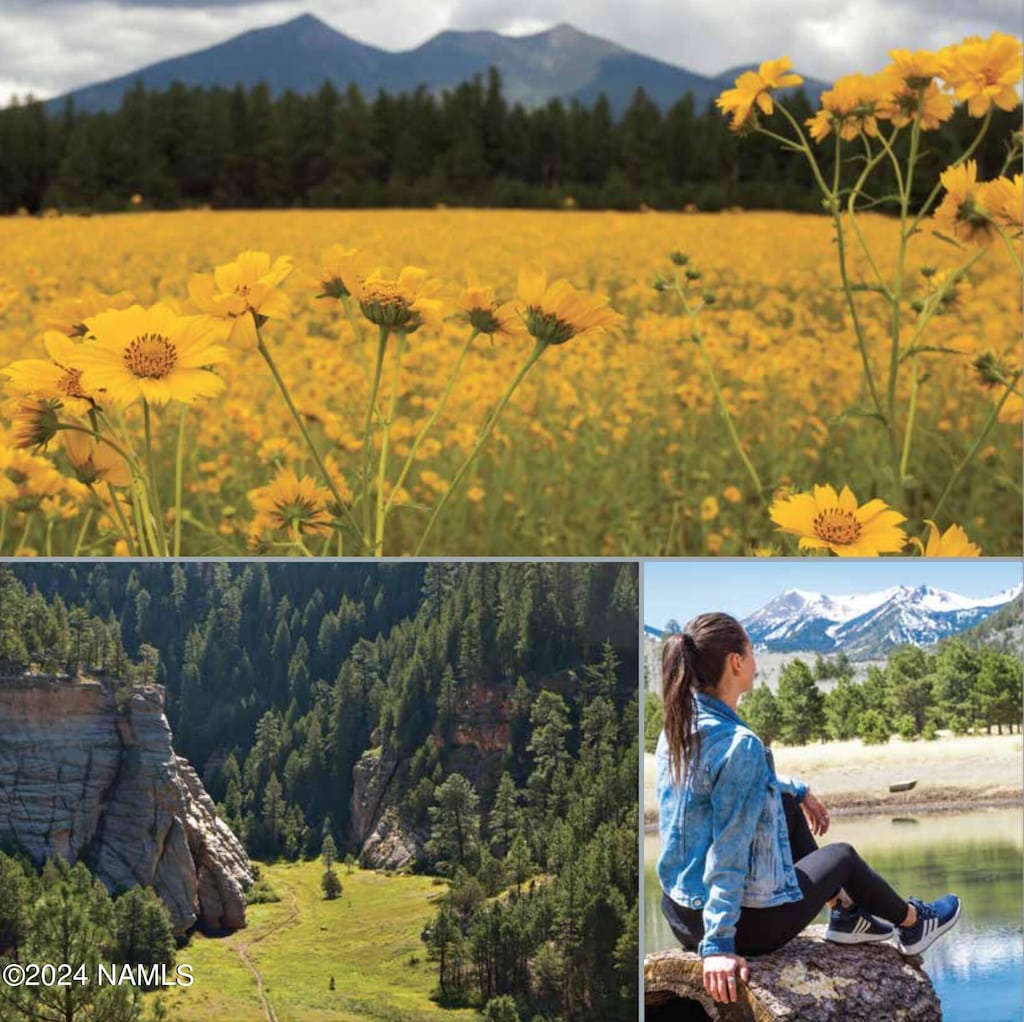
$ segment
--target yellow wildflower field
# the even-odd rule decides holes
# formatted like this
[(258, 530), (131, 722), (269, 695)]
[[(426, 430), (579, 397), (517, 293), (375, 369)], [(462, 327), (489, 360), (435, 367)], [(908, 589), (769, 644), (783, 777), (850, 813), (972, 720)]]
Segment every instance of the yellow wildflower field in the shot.
[[(501, 301), (514, 296), (519, 268), (530, 260), (587, 291), (604, 293), (625, 322), (620, 330), (553, 344), (515, 392), (487, 445), (453, 494), (420, 553), (432, 555), (736, 555), (796, 549), (767, 516), (768, 499), (817, 484), (851, 487), (861, 501), (880, 496), (919, 527), (956, 467), (982, 436), (981, 446), (944, 504), (939, 529), (958, 522), (987, 556), (1021, 554), (1021, 401), (1012, 395), (986, 433), (999, 391), (987, 387), (972, 364), (986, 353), (1019, 367), (1022, 326), (1019, 281), (1006, 248), (995, 246), (970, 269), (929, 329), (915, 393), (897, 396), (917, 404), (911, 474), (898, 495), (886, 475), (885, 432), (869, 415), (861, 359), (839, 278), (831, 217), (784, 213), (647, 214), (442, 210), (191, 212), (4, 220), (0, 226), (0, 363), (44, 357), (43, 322), (53, 304), (91, 287), (110, 294), (127, 289), (143, 307), (160, 301), (190, 313), (189, 280), (249, 249), (292, 258), (296, 271), (281, 284), (291, 311), (262, 325), (262, 337), (300, 414), (346, 497), (363, 470), (363, 420), (371, 389), (378, 332), (364, 320), (317, 299), (321, 252), (331, 244), (360, 249), (377, 265), (421, 267), (441, 282), (444, 321), (426, 324), (406, 337), (389, 433), (393, 456), (400, 465), (437, 403), (471, 328), (457, 314), (459, 297), (472, 275)], [(285, 469), (320, 480), (298, 430), (258, 352), (237, 346), (215, 369), (226, 387), (188, 408), (182, 469), (181, 554), (244, 555), (257, 510), (251, 495)], [(385, 554), (412, 554), (427, 519), (532, 347), (525, 336), (476, 337), (438, 421), (419, 448), (386, 524)], [(126, 551), (117, 530), (72, 473), (60, 438), (34, 458), (6, 434), (2, 554), (99, 555)], [(682, 252), (715, 302), (701, 310), (699, 328), (740, 439), (767, 492), (757, 495), (730, 440), (687, 321), (673, 296), (651, 287), (672, 252)], [(931, 235), (927, 222), (909, 250), (905, 271), (908, 340), (913, 331), (912, 302), (927, 295), (936, 275), (963, 261), (953, 246)], [(180, 405), (152, 408), (154, 470), (165, 495), (174, 491)], [(869, 350), (881, 376), (890, 351), (888, 307), (867, 290), (856, 295)], [(893, 252), (898, 223), (863, 213), (857, 219), (872, 252)], [(351, 554), (337, 537), (310, 530), (308, 553)], [(857, 248), (849, 253), (852, 280), (868, 280), (871, 270)], [(385, 363), (381, 393), (390, 393), (393, 364)], [(141, 437), (138, 406), (125, 412)], [(879, 270), (890, 278), (896, 266), (880, 258)]]

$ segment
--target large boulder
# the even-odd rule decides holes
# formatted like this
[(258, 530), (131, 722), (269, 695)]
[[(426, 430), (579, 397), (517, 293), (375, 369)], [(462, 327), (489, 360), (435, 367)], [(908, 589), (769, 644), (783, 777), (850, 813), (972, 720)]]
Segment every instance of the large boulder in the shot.
[(903, 958), (892, 944), (841, 945), (823, 940), (823, 926), (813, 926), (773, 954), (750, 959), (750, 983), (739, 983), (739, 1002), (724, 1006), (713, 1001), (703, 989), (703, 964), (697, 954), (679, 949), (646, 955), (644, 972), (645, 1022), (704, 1022), (833, 1022), (941, 1022), (941, 1005), (919, 957)]

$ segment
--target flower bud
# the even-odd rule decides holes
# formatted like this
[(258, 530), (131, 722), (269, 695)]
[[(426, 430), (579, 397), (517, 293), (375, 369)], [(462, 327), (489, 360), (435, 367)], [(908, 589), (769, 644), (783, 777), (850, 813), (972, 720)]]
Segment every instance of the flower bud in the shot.
[(679, 250), (675, 250), (670, 255), (670, 259), (673, 264), (677, 266), (685, 266), (689, 261), (689, 256)]

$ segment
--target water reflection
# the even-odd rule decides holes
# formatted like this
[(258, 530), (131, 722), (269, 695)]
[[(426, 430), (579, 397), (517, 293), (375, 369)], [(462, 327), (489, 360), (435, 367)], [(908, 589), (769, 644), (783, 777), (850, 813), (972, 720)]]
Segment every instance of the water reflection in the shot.
[[(836, 819), (825, 841), (847, 841), (901, 893), (928, 899), (951, 890), (963, 899), (962, 918), (953, 932), (924, 953), (925, 967), (940, 997), (946, 1022), (1019, 1022), (1024, 1015), (1024, 936), (1022, 932), (1022, 847), (1024, 843), (1024, 809), (1001, 809), (959, 813), (935, 813), (893, 818), (881, 816)], [(655, 870), (659, 841), (656, 832), (645, 837), (645, 952), (677, 946), (659, 908), (660, 891)]]

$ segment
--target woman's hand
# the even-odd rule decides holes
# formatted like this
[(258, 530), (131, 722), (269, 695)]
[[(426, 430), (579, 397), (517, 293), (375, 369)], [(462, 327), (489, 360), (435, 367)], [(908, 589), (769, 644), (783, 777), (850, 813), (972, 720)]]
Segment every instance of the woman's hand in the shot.
[(823, 835), (828, 831), (830, 823), (829, 813), (823, 804), (808, 790), (802, 802), (801, 806), (812, 834), (817, 837)]
[(745, 959), (738, 955), (719, 954), (709, 956), (703, 959), (703, 979), (705, 989), (716, 1002), (736, 1002), (738, 997), (737, 988), (737, 975), (746, 983), (749, 979), (749, 968)]

